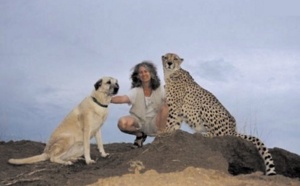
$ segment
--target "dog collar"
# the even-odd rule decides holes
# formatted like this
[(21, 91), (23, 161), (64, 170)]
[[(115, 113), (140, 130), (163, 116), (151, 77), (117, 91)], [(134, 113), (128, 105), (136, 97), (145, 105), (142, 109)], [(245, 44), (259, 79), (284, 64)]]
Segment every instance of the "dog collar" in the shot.
[(93, 101), (100, 106), (106, 108), (108, 107), (108, 105), (104, 105), (99, 102), (98, 101), (95, 97), (92, 97)]

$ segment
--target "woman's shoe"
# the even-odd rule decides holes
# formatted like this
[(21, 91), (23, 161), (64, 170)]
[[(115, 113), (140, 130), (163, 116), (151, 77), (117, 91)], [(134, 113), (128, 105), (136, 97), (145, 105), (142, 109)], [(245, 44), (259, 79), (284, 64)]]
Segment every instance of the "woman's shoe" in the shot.
[(145, 135), (142, 131), (142, 136), (138, 137), (137, 136), (132, 147), (133, 148), (139, 148), (143, 147), (143, 143), (144, 143), (147, 137), (147, 135)]

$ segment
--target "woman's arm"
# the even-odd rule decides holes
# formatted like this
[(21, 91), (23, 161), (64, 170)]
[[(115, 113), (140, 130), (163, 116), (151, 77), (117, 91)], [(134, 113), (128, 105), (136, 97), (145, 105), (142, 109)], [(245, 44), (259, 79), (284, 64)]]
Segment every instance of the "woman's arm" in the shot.
[(127, 95), (122, 95), (124, 96), (116, 96), (112, 97), (111, 102), (111, 103), (120, 104), (125, 103), (129, 104), (130, 102), (130, 101)]

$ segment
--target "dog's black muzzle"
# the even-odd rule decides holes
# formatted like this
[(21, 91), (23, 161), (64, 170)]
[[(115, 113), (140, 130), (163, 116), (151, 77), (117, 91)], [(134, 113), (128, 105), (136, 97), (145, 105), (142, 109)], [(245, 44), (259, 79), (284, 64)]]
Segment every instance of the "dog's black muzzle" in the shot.
[(118, 83), (116, 83), (113, 89), (113, 93), (114, 95), (118, 93), (119, 87)]

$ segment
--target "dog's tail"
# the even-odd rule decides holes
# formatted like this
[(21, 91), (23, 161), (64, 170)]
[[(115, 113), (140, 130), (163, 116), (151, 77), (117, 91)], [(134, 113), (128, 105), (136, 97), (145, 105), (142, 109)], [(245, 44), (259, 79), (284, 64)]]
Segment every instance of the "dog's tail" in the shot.
[(44, 161), (48, 159), (49, 159), (49, 157), (46, 153), (42, 153), (42, 154), (26, 158), (18, 159), (10, 159), (7, 161), (11, 164), (19, 165), (26, 164), (32, 164), (38, 162)]

